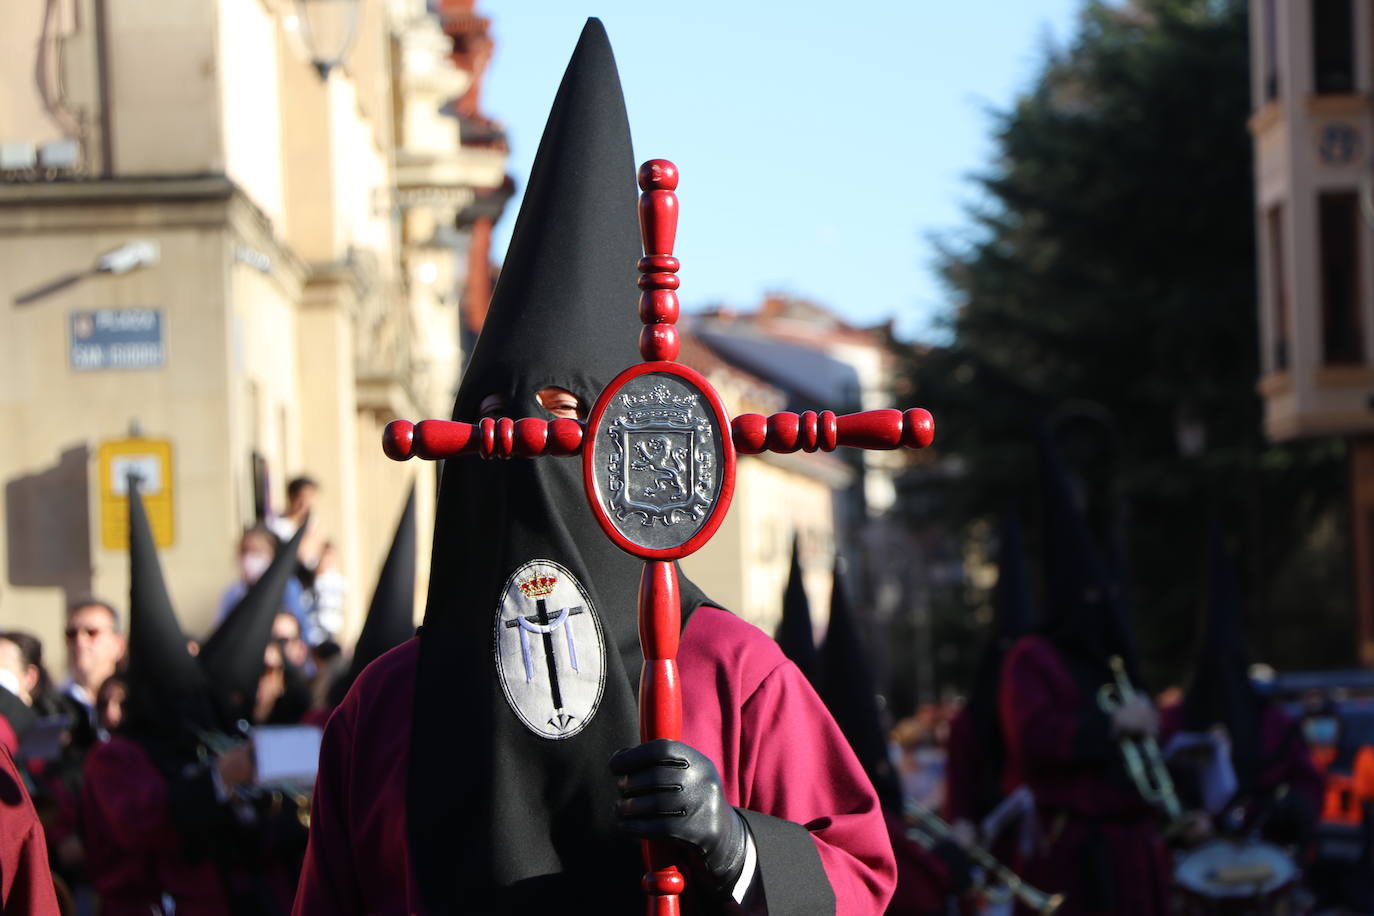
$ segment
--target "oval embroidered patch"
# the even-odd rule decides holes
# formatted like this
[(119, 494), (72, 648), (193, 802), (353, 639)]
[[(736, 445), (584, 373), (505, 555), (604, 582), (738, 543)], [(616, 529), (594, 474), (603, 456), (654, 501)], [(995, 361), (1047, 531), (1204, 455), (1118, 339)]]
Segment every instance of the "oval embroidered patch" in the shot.
[(602, 628), (589, 596), (571, 572), (552, 560), (538, 559), (525, 562), (510, 575), (503, 589), (494, 627), (494, 653), (498, 678), (507, 701), (520, 720), (534, 733), (550, 739), (565, 739), (579, 733), (595, 715), (603, 693), (605, 676), (605, 652)]

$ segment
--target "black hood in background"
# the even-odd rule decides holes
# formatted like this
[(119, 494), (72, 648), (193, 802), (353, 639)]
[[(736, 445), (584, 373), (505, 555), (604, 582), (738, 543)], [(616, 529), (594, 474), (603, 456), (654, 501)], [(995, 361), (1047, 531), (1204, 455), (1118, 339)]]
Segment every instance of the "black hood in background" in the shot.
[(790, 570), (783, 601), (782, 613), (775, 638), (783, 652), (814, 685), (819, 667), (818, 654), (815, 644), (808, 599), (804, 587), (799, 555), (799, 540), (794, 538)]

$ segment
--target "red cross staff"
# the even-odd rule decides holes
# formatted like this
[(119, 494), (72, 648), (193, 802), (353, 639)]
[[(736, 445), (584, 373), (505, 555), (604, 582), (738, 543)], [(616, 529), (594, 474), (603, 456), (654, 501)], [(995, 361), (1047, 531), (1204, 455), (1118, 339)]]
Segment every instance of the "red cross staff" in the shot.
[[(383, 434), (383, 450), (394, 460), (447, 458), (470, 455), (493, 458), (582, 455), (586, 496), (603, 531), (618, 547), (645, 561), (638, 598), (638, 622), (644, 659), (640, 692), (641, 740), (680, 739), (682, 708), (676, 660), (680, 634), (680, 612), (675, 561), (698, 550), (721, 525), (733, 494), (736, 453), (833, 451), (838, 445), (871, 449), (921, 448), (931, 444), (935, 427), (929, 411), (884, 409), (837, 416), (831, 411), (740, 415), (730, 421), (718, 394), (702, 374), (675, 362), (679, 349), (678, 259), (673, 256), (678, 214), (676, 165), (657, 158), (641, 165), (639, 215), (645, 255), (639, 261), (640, 352), (644, 361), (621, 372), (598, 397), (587, 420), (484, 418), (477, 424), (438, 420), (392, 421)], [(649, 916), (677, 916), (685, 878), (673, 863), (672, 850), (646, 841), (644, 886)]]

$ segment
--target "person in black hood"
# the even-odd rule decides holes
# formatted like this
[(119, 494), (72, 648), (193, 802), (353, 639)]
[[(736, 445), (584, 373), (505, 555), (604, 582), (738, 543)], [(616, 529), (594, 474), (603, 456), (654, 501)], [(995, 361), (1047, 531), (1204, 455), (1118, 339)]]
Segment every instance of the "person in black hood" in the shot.
[(1195, 765), (1179, 767), (1177, 785), (1188, 806), (1217, 816), (1216, 828), (1222, 833), (1246, 833), (1257, 827), (1268, 840), (1302, 847), (1311, 837), (1322, 800), (1323, 783), (1314, 766), (1299, 724), (1276, 703), (1260, 695), (1250, 679), (1239, 581), (1219, 522), (1209, 527), (1207, 550), (1207, 599), (1191, 678), (1181, 703), (1163, 710), (1160, 727), (1168, 748), (1168, 739), (1189, 739), (1189, 744), (1208, 735), (1220, 738), (1220, 774), (1215, 767), (1219, 761), (1204, 754), (1177, 755)]
[[(586, 502), (578, 459), (549, 458), (500, 460), (454, 459), (445, 464), (437, 512), (427, 606), (421, 635), (377, 659), (356, 681), (326, 729), (296, 914), (527, 913), (556, 905), (577, 912), (642, 910), (640, 836), (672, 843), (689, 874), (683, 912), (712, 913), (743, 904), (773, 913), (829, 913), (843, 896), (847, 913), (880, 913), (892, 886), (891, 852), (873, 791), (814, 692), (768, 636), (712, 605), (689, 580), (680, 579), (682, 630), (678, 662), (683, 701), (682, 741), (638, 744), (637, 685), (641, 661), (635, 613), (642, 564), (604, 538)], [(589, 20), (564, 77), (539, 148), (490, 311), (460, 384), (453, 419), (473, 423), (484, 417), (581, 417), (615, 373), (637, 362), (636, 263), (640, 256), (628, 121), (609, 43), (599, 21)]]
[(269, 914), (286, 911), (289, 892), (276, 894), (260, 880), (259, 861), (248, 862), (244, 856), (263, 847), (262, 823), (239, 803), (254, 777), (253, 745), (240, 739), (245, 710), (251, 710), (268, 634), (252, 644), (262, 615), (267, 622), (293, 563), (283, 554), (279, 569), (269, 569), (208, 642), (200, 658), (192, 657), (171, 604), (136, 481), (129, 487), (130, 615), (127, 686), (118, 733), (91, 749), (84, 764), (81, 808), (88, 878), (102, 898), (102, 913), (117, 916), (166, 912), (168, 900), (178, 912), (214, 914)]
[(878, 796), (897, 862), (898, 878), (887, 916), (929, 916), (948, 912), (955, 899), (971, 886), (970, 860), (955, 843), (945, 840), (927, 848), (909, 837), (901, 783), (889, 751), (886, 728), (872, 671), (871, 656), (864, 645), (859, 626), (851, 611), (842, 573), (842, 559), (836, 557), (833, 575), (829, 618), (825, 640), (819, 654), (817, 690), (860, 761)]
[[(1082, 511), (1077, 488), (1047, 427), (1040, 437), (1045, 595), (1043, 620), (1037, 631), (1018, 640), (1008, 653), (1001, 674), (1000, 707), (1005, 744), (1006, 784), (1025, 784), (1035, 796), (1040, 833), (1021, 876), (1042, 891), (1067, 895), (1061, 914), (1111, 913), (1126, 916), (1159, 916), (1169, 911), (1170, 866), (1154, 810), (1127, 777), (1119, 743), (1125, 737), (1155, 734), (1158, 715), (1144, 696), (1118, 580), (1109, 572)], [(1109, 715), (1098, 704), (1098, 690), (1115, 679), (1110, 659), (1120, 657), (1139, 695)]]
[(784, 593), (782, 613), (775, 637), (784, 654), (814, 683), (819, 669), (818, 655), (814, 639), (808, 599), (805, 591), (800, 559), (800, 539), (794, 537), (794, 541), (788, 579)]
[[(998, 577), (993, 596), (993, 621), (978, 662), (966, 704), (951, 718), (947, 748), (947, 775), (944, 816), (967, 842), (977, 837), (977, 827), (1015, 787), (1004, 784), (1006, 756), (1000, 705), (1002, 667), (1012, 645), (1031, 630), (1035, 616), (1019, 515), (1009, 511), (1002, 520), (998, 542)], [(990, 843), (1002, 861), (1011, 861), (1012, 844)]]
[(414, 621), (417, 537), (415, 513), (415, 489), (412, 485), (376, 585), (363, 628), (357, 640), (348, 666), (330, 687), (328, 708), (337, 706), (357, 678), (366, 667), (386, 652), (408, 640), (414, 634)]

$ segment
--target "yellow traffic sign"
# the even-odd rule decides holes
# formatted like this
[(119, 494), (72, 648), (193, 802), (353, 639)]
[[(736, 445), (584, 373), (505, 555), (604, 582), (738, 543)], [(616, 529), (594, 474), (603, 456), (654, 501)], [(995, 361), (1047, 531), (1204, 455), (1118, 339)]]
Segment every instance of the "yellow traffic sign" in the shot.
[(105, 549), (119, 550), (128, 548), (128, 512), (127, 479), (131, 472), (141, 480), (139, 486), (156, 546), (166, 548), (174, 543), (173, 482), (171, 440), (134, 437), (101, 443), (98, 452), (100, 491), (100, 520), (102, 545)]

